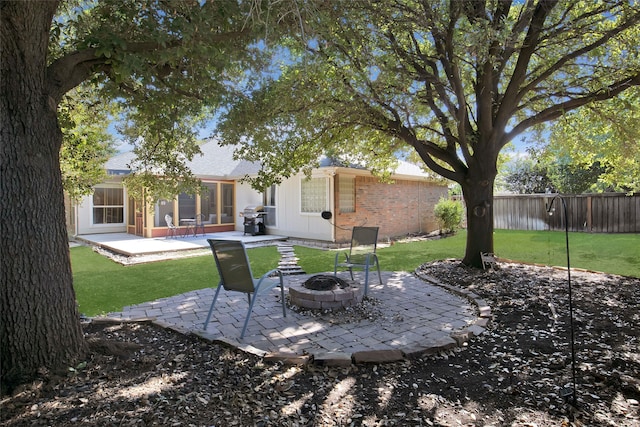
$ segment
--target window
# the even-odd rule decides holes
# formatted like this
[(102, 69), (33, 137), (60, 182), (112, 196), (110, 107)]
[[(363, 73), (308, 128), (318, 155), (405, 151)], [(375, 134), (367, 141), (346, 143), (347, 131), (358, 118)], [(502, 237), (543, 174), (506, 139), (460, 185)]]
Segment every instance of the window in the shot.
[(301, 213), (319, 213), (328, 209), (327, 202), (328, 199), (327, 194), (327, 178), (313, 178), (309, 179), (303, 179), (301, 183)]
[(338, 177), (339, 195), (339, 211), (342, 213), (346, 213), (355, 212), (355, 177), (351, 176), (345, 176), (341, 175)]
[(159, 227), (166, 227), (165, 215), (169, 214), (172, 218), (175, 224), (177, 219), (174, 214), (174, 201), (172, 200), (161, 199), (157, 203), (155, 210), (155, 222), (154, 226)]
[(276, 185), (274, 184), (267, 188), (263, 194), (263, 205), (266, 206), (276, 206)]
[(213, 224), (218, 224), (218, 183), (205, 183), (203, 184), (207, 189), (201, 197), (201, 212), (204, 216), (204, 220)]
[(263, 204), (266, 215), (263, 219), (266, 226), (270, 226), (275, 227), (276, 225), (276, 185), (272, 185), (267, 188), (263, 194)]
[(203, 221), (207, 224), (217, 225), (224, 224), (234, 224), (235, 220), (234, 214), (235, 210), (235, 187), (233, 183), (221, 182), (203, 182), (204, 191), (197, 196), (183, 193), (178, 196), (177, 203), (177, 214), (174, 215), (175, 200), (160, 200), (156, 206), (155, 227), (166, 227), (164, 218), (167, 213), (172, 216), (175, 224), (178, 225), (180, 220), (195, 218), (198, 213), (204, 215)]
[(200, 199), (200, 211), (204, 216), (205, 223), (212, 224), (233, 224), (235, 220), (234, 217), (235, 208), (234, 191), (234, 183), (210, 182), (202, 183), (206, 189)]
[(99, 187), (94, 189), (93, 200), (93, 224), (124, 224), (124, 205), (123, 188), (101, 188)]
[(234, 223), (234, 185), (222, 183), (221, 186), (222, 201), (221, 214), (221, 223), (226, 224), (230, 223)]
[(178, 225), (178, 218), (181, 220), (184, 219), (191, 219), (195, 218), (196, 212), (196, 200), (194, 195), (190, 195), (185, 193), (181, 193), (178, 197), (178, 210), (179, 214), (177, 218), (174, 218), (175, 224)]

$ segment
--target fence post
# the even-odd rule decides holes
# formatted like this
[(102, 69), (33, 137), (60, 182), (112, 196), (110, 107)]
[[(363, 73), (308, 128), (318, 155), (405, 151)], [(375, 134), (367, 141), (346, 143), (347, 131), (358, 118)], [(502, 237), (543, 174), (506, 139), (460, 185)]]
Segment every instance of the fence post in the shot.
[(586, 216), (587, 224), (587, 230), (592, 233), (592, 198), (591, 196), (587, 196), (587, 212)]

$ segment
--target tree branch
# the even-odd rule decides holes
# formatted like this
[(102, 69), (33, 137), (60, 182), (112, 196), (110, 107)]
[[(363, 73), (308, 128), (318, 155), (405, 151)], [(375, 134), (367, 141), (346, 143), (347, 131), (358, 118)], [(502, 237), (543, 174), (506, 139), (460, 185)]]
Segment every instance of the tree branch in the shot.
[(543, 28), (545, 20), (559, 0), (541, 0), (536, 7), (531, 17), (528, 31), (526, 35), (521, 49), (511, 78), (503, 97), (495, 118), (494, 123), (495, 127), (504, 127), (511, 116), (512, 112), (517, 104), (520, 88), (525, 80), (527, 74), (527, 70), (532, 56), (538, 47), (539, 38)]
[[(108, 72), (112, 67), (108, 61), (114, 61), (97, 54), (98, 48), (88, 48), (83, 50), (72, 52), (56, 60), (47, 67), (47, 80), (50, 94), (57, 104), (66, 93), (91, 77), (101, 72)], [(177, 39), (170, 42), (163, 43), (149, 42), (129, 43), (122, 51), (127, 53), (134, 54), (149, 52), (165, 51), (184, 45), (183, 40)], [(213, 44), (219, 42), (235, 39), (247, 33), (248, 29), (234, 31), (206, 36), (206, 42)]]
[(511, 34), (513, 39), (510, 44), (506, 44), (502, 54), (502, 59), (497, 68), (496, 75), (501, 75), (510, 59), (516, 50), (516, 45), (515, 40), (519, 34), (523, 32), (531, 18), (535, 9), (534, 1), (528, 1), (520, 15), (517, 21), (512, 28)]
[[(466, 166), (456, 157), (452, 157), (446, 152), (439, 148), (433, 143), (418, 141), (416, 140), (411, 144), (419, 155), (420, 157), (431, 170), (442, 176), (455, 182), (462, 183), (466, 174), (467, 170)], [(434, 157), (444, 162), (453, 168), (453, 170), (448, 169), (439, 164), (434, 158)]]
[(500, 145), (500, 149), (515, 137), (534, 125), (554, 120), (568, 112), (588, 104), (613, 98), (624, 91), (634, 86), (640, 86), (640, 73), (619, 81), (602, 90), (589, 94), (579, 98), (575, 98), (559, 104), (556, 104), (544, 110), (539, 113), (524, 120), (514, 127), (510, 132), (506, 133)]
[(523, 98), (525, 93), (536, 87), (536, 85), (550, 77), (554, 73), (562, 68), (566, 63), (599, 47), (604, 45), (612, 38), (627, 29), (637, 24), (640, 20), (640, 13), (633, 15), (624, 25), (621, 25), (607, 32), (596, 41), (561, 58), (545, 71), (541, 73), (534, 79), (520, 90), (517, 97), (518, 101)]
[(96, 57), (96, 48), (90, 48), (85, 50), (73, 52), (58, 59), (48, 66), (47, 71), (47, 81), (50, 96), (54, 99), (57, 105), (66, 93), (80, 84), (96, 73), (96, 67), (105, 66), (105, 58)]

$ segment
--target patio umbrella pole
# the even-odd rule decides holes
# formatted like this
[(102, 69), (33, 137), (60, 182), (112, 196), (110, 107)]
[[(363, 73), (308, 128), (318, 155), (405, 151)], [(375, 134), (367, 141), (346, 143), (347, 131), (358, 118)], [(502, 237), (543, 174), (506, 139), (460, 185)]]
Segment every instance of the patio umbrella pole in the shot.
[(560, 195), (555, 195), (547, 207), (547, 213), (552, 214), (553, 203), (556, 199), (560, 199), (562, 203), (564, 216), (565, 228), (566, 253), (567, 261), (568, 289), (570, 326), (570, 344), (571, 352), (572, 374), (572, 390), (565, 389), (561, 390), (561, 396), (567, 399), (571, 396), (571, 403), (575, 408), (577, 403), (576, 392), (576, 371), (574, 330), (572, 294), (571, 273), (570, 263), (569, 240), (569, 232), (567, 208), (565, 199)]

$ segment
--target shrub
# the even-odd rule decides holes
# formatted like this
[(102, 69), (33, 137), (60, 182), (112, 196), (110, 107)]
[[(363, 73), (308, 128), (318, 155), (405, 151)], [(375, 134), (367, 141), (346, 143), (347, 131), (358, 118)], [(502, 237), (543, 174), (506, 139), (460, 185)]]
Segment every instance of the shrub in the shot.
[(463, 207), (461, 203), (452, 199), (441, 198), (434, 208), (434, 212), (439, 224), (441, 232), (448, 233), (453, 233), (458, 229), (462, 220), (463, 212)]

